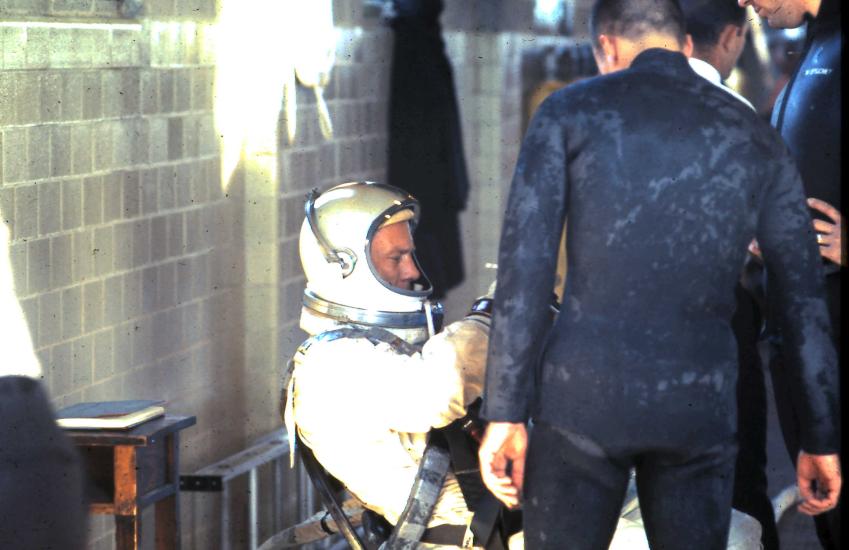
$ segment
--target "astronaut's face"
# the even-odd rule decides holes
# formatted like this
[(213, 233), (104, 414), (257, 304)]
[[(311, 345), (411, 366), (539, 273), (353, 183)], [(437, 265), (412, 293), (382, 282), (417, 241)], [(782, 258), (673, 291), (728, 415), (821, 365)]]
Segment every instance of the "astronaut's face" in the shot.
[(795, 28), (801, 25), (804, 21), (804, 14), (810, 11), (814, 16), (818, 10), (820, 2), (819, 0), (738, 0), (738, 4), (743, 7), (751, 5), (760, 17), (766, 19), (770, 27), (775, 28)]
[(371, 245), (371, 257), (372, 263), (381, 278), (389, 285), (406, 290), (412, 289), (412, 285), (420, 276), (413, 254), (415, 249), (408, 222), (399, 222), (380, 228), (374, 235)]

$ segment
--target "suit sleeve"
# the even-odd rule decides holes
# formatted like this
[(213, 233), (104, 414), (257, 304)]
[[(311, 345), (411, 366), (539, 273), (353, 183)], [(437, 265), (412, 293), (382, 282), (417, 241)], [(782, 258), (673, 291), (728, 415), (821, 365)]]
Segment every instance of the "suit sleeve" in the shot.
[(307, 433), (340, 436), (340, 427), (350, 422), (357, 427), (349, 431), (351, 438), (382, 438), (387, 430), (409, 433), (427, 433), (430, 429), (443, 427), (466, 414), (466, 406), (477, 398), (481, 390), (489, 330), (484, 324), (467, 319), (450, 324), (440, 333), (430, 338), (421, 351), (408, 356), (396, 351), (386, 343), (375, 344), (364, 338), (346, 338), (314, 343), (296, 366), (294, 389), (294, 418), (299, 427)]
[(546, 100), (539, 108), (529, 127), (522, 145), (511, 185), (500, 241), (498, 260), (498, 282), (495, 294), (493, 320), (488, 355), (482, 416), (491, 421), (523, 422), (528, 419), (535, 386), (536, 365), (550, 322), (549, 312), (559, 244), (564, 222), (567, 191), (567, 159), (565, 133), (561, 122), (565, 116), (558, 111), (558, 94)]
[(802, 450), (812, 454), (830, 454), (838, 451), (838, 396), (839, 386), (836, 353), (830, 336), (831, 328), (825, 297), (822, 264), (801, 179), (789, 153), (784, 149), (775, 162), (776, 173), (766, 188), (758, 222), (757, 239), (762, 250), (767, 272), (767, 292), (776, 309), (770, 313), (775, 317), (780, 331), (786, 360), (784, 366), (794, 389), (793, 404), (801, 423), (800, 441)]
[[(466, 407), (480, 395), (485, 364), (489, 328), (480, 323), (467, 320), (461, 320), (451, 324), (426, 342), (420, 354), (406, 357), (393, 354), (392, 364), (387, 366), (382, 375), (388, 388), (383, 397), (376, 398), (389, 428), (398, 432), (423, 433), (433, 428), (441, 428), (466, 415)], [(391, 388), (407, 388), (405, 392), (391, 391)]]

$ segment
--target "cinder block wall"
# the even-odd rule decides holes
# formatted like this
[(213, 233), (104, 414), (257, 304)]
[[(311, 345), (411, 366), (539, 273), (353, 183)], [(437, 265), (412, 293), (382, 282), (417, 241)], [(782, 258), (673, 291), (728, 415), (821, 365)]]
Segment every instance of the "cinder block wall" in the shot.
[(463, 283), (449, 293), (445, 300), (446, 320), (453, 320), (465, 314), (474, 299), (484, 293), (496, 277), (496, 270), (484, 267), (489, 263), (497, 263), (499, 238), (509, 188), (522, 140), (525, 111), (522, 96), (522, 51), (550, 44), (564, 44), (583, 36), (586, 26), (584, 5), (590, 0), (573, 1), (575, 38), (551, 36), (551, 31), (537, 28), (534, 19), (534, 2), (530, 0), (447, 0), (443, 20), (447, 53), (453, 66), (462, 121), (464, 144), (471, 185), (468, 205), (460, 220), (467, 277)]
[[(16, 284), (44, 370), (44, 381), (57, 407), (80, 401), (138, 398), (166, 399), (169, 412), (198, 415), (198, 425), (184, 434), (183, 463), (190, 469), (240, 445), (246, 430), (232, 420), (241, 417), (238, 380), (230, 380), (239, 367), (238, 325), (231, 322), (231, 305), (239, 299), (238, 277), (229, 279), (215, 269), (222, 251), (235, 248), (235, 232), (227, 225), (233, 209), (219, 186), (219, 149), (213, 123), (214, 59), (208, 32), (216, 14), (213, 0), (147, 2), (144, 17), (130, 20), (118, 14), (118, 2), (99, 0), (52, 1), (0, 2), (0, 39), (3, 54), (0, 69), (0, 137), (2, 149), (0, 208), (13, 233), (12, 256)], [(104, 516), (91, 520), (91, 547), (111, 548), (113, 523)]]
[[(78, 401), (139, 398), (164, 398), (170, 412), (197, 415), (198, 424), (182, 434), (182, 472), (191, 472), (245, 447), (251, 440), (279, 426), (277, 403), (282, 365), (305, 336), (297, 327), (303, 281), (296, 249), (304, 196), (309, 189), (357, 179), (384, 180), (391, 31), (365, 12), (360, 0), (334, 0), (334, 18), (338, 33), (336, 61), (326, 95), (336, 132), (328, 141), (319, 134), (315, 101), (308, 90), (299, 86), (297, 140), (274, 147), (272, 158), (243, 153), (235, 172), (222, 176), (222, 137), (216, 133), (218, 59), (215, 39), (221, 0), (146, 0), (144, 13), (134, 20), (121, 17), (115, 0), (0, 0), (0, 210), (13, 231), (12, 260), (17, 287), (44, 367), (44, 380), (57, 408)], [(448, 0), (443, 20), (448, 53), (454, 67), (472, 188), (469, 206), (462, 219), (468, 280), (448, 297), (449, 318), (456, 318), (493, 278), (482, 263), (495, 260), (503, 204), (521, 136), (519, 64), (523, 40), (533, 40), (530, 0), (491, 2)], [(182, 496), (184, 547), (201, 549), (218, 548), (218, 508), (207, 495)], [(91, 521), (91, 548), (112, 549), (112, 521), (100, 515)], [(237, 524), (232, 543), (243, 546), (245, 532)], [(154, 542), (147, 527), (143, 537), (145, 547)], [(265, 53), (271, 67), (277, 57), (274, 51)]]

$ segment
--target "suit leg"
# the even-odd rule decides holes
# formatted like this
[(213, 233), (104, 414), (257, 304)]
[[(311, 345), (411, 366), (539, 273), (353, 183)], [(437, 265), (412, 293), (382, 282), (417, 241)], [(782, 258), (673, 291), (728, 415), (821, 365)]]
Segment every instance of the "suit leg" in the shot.
[(615, 531), (628, 482), (628, 464), (607, 457), (590, 439), (573, 434), (566, 434), (545, 424), (535, 424), (531, 436), (524, 489), (524, 531), (527, 548), (560, 550), (567, 548), (575, 550), (607, 548)]

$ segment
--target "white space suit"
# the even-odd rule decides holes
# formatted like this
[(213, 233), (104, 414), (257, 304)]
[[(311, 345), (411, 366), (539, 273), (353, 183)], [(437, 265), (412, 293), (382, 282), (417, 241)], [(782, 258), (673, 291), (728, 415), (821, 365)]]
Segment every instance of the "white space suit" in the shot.
[[(452, 324), (426, 342), (421, 351), (410, 356), (395, 351), (389, 344), (372, 342), (363, 338), (347, 338), (315, 343), (296, 362), (294, 374), (294, 419), (301, 437), (329, 473), (338, 479), (369, 508), (384, 516), (391, 523), (396, 523), (406, 504), (426, 443), (426, 434), (433, 427), (443, 427), (466, 414), (465, 405), (480, 395), (483, 383), (483, 366), (486, 355), (488, 328), (474, 320), (463, 320)], [(431, 518), (431, 524), (467, 524), (471, 516), (455, 478), (450, 474)]]

